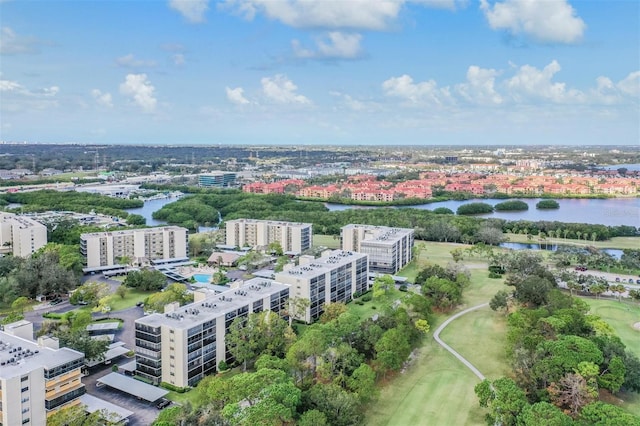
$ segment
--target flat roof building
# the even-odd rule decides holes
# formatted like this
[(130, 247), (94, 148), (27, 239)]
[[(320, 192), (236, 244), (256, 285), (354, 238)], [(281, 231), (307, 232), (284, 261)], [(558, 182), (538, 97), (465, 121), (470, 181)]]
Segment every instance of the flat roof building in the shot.
[(47, 230), (46, 226), (30, 218), (9, 213), (0, 213), (0, 254), (13, 254), (14, 256), (27, 257), (42, 247), (47, 244)]
[(395, 274), (412, 260), (414, 241), (414, 230), (406, 228), (395, 228), (380, 226), (350, 224), (341, 228), (341, 246), (343, 250), (355, 251), (369, 255), (369, 271), (387, 274)]
[(230, 172), (216, 171), (218, 172), (211, 172), (198, 175), (198, 186), (205, 187), (227, 187), (231, 186), (235, 184), (236, 178), (236, 173)]
[(123, 230), (107, 232), (87, 233), (81, 235), (80, 240), (81, 252), (85, 259), (86, 269), (127, 266), (121, 264), (123, 258), (127, 258), (131, 263), (146, 264), (152, 261), (180, 258), (186, 258), (188, 249), (188, 229), (176, 226), (159, 227)]
[(298, 254), (311, 248), (312, 240), (312, 224), (308, 223), (299, 223), (279, 221), (248, 219), (236, 219), (225, 222), (226, 230), (226, 245), (233, 247), (243, 247), (248, 246), (260, 249), (266, 249), (270, 243), (279, 242), (284, 253), (291, 254)]
[(45, 425), (48, 417), (60, 409), (81, 403), (79, 399), (85, 392), (85, 388), (81, 381), (81, 368), (84, 364), (84, 354), (68, 348), (56, 349), (39, 345), (35, 342), (0, 330), (0, 424), (5, 425)]
[(322, 257), (315, 259), (309, 259), (301, 257), (299, 266), (275, 274), (275, 280), (291, 285), (291, 298), (301, 298), (308, 299), (311, 303), (304, 314), (296, 314), (297, 318), (308, 323), (319, 318), (323, 312), (325, 304), (339, 302), (349, 302), (355, 293), (362, 293), (368, 290), (368, 256), (357, 252), (338, 250), (334, 250), (325, 253)]
[(246, 316), (254, 312), (271, 311), (278, 313), (286, 309), (289, 295), (289, 286), (269, 279), (256, 278), (246, 281), (241, 287), (216, 294), (203, 290), (194, 292), (194, 302), (163, 314), (157, 313), (146, 316), (135, 321), (136, 361), (136, 373), (156, 384), (166, 382), (179, 387), (193, 386), (205, 376), (214, 373), (221, 361), (232, 362), (232, 357), (226, 346), (225, 336), (235, 318)]

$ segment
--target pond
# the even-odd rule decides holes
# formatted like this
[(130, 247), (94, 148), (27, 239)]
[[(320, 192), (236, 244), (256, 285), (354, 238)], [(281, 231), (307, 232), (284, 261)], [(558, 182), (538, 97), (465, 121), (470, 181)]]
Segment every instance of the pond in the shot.
[[(501, 247), (517, 250), (539, 250), (556, 251), (560, 248), (577, 248), (577, 246), (566, 245), (558, 244), (553, 244), (525, 243), (509, 242), (505, 242), (500, 244)], [(622, 257), (623, 251), (619, 249), (599, 249), (599, 250), (612, 256), (618, 260)]]

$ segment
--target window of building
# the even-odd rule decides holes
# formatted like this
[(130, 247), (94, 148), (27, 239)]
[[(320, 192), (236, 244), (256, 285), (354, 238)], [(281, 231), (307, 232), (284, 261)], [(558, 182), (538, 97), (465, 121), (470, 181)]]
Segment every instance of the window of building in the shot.
[(21, 382), (24, 382), (28, 380), (28, 376), (25, 376), (21, 377)]
[(22, 387), (21, 392), (25, 392), (29, 390), (29, 387), (28, 386), (23, 388)]

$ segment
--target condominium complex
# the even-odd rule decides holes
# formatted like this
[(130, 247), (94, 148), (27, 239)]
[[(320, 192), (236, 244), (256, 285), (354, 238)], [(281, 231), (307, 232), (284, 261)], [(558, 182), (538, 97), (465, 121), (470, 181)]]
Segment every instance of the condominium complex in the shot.
[[(20, 328), (26, 327), (32, 336), (33, 330), (31, 323), (24, 321), (6, 326), (4, 331), (0, 331), (0, 425), (45, 425), (48, 417), (60, 409), (79, 404), (79, 397), (85, 393), (85, 388), (81, 381), (81, 368), (84, 363), (84, 354), (68, 348), (56, 349), (39, 345), (24, 336), (20, 337), (21, 331), (14, 335), (10, 331), (13, 326)], [(30, 327), (20, 323), (29, 323)]]
[(412, 260), (412, 250), (414, 243), (414, 230), (412, 229), (365, 225), (350, 224), (341, 228), (341, 239), (342, 249), (368, 254), (369, 258), (369, 268), (371, 272), (390, 274), (396, 273)]
[(0, 254), (12, 254), (16, 256), (24, 257), (29, 256), (47, 243), (47, 230), (46, 226), (30, 218), (8, 213), (0, 213)]
[(276, 314), (286, 309), (289, 292), (289, 286), (267, 279), (255, 278), (245, 282), (241, 287), (217, 294), (199, 290), (194, 293), (194, 303), (180, 307), (176, 307), (173, 311), (148, 315), (135, 321), (136, 356), (137, 374), (150, 380), (155, 384), (165, 382), (180, 387), (193, 386), (205, 376), (215, 372), (220, 361), (231, 362), (232, 358), (225, 343), (225, 337), (234, 319), (245, 316), (253, 312), (272, 311)]
[(310, 248), (312, 243), (312, 224), (308, 223), (298, 223), (275, 221), (248, 219), (238, 219), (226, 221), (226, 245), (236, 247), (243, 247), (247, 246), (264, 249), (270, 244), (276, 242), (280, 243), (283, 251), (288, 254), (298, 254)]
[(133, 263), (142, 264), (155, 260), (162, 260), (180, 258), (186, 258), (188, 251), (188, 232), (186, 228), (174, 226), (137, 229), (82, 234), (80, 238), (81, 252), (86, 261), (86, 269), (107, 269), (121, 264), (124, 258)]
[(236, 177), (236, 173), (232, 172), (212, 172), (198, 175), (198, 185), (202, 187), (227, 187), (231, 186), (235, 183)]
[(368, 255), (349, 251), (335, 250), (324, 253), (322, 257), (315, 259), (304, 256), (300, 258), (300, 265), (275, 274), (275, 281), (291, 285), (291, 298), (302, 298), (310, 300), (310, 304), (305, 313), (295, 314), (298, 319), (310, 322), (320, 317), (324, 310), (324, 305), (330, 303), (351, 301), (354, 293), (362, 293), (368, 290)]

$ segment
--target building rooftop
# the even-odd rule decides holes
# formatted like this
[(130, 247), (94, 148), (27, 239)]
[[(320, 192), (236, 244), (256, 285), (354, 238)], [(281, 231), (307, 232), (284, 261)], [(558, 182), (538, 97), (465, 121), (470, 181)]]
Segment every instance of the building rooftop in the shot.
[(280, 274), (287, 275), (314, 277), (328, 272), (336, 268), (349, 263), (358, 258), (367, 257), (366, 254), (356, 252), (339, 250), (334, 250), (320, 258), (314, 259), (312, 262), (297, 266), (287, 271), (277, 273), (275, 276), (277, 280)]
[(186, 228), (170, 225), (172, 226), (166, 226), (147, 228), (129, 229), (113, 231), (98, 232), (81, 234), (81, 239), (85, 239), (89, 237), (115, 236), (125, 235), (129, 234), (138, 233), (154, 233), (163, 230), (186, 230)]
[(199, 324), (220, 317), (224, 317), (228, 313), (236, 310), (241, 307), (270, 295), (289, 288), (289, 285), (265, 278), (254, 278), (245, 282), (241, 287), (228, 290), (222, 293), (209, 295), (206, 299), (180, 307), (172, 312), (163, 314), (157, 313), (140, 318), (135, 322), (153, 327), (165, 325), (178, 329), (189, 329)]
[(246, 218), (237, 219), (226, 221), (227, 224), (230, 223), (238, 222), (251, 224), (252, 223), (264, 223), (270, 225), (290, 226), (295, 227), (308, 227), (313, 225), (310, 223), (290, 222), (282, 221), (268, 220), (250, 219)]
[(343, 229), (363, 229), (365, 233), (362, 243), (376, 241), (382, 242), (387, 241), (395, 241), (398, 239), (414, 233), (414, 229), (406, 228), (400, 228), (380, 226), (350, 224), (343, 227)]
[(18, 376), (24, 375), (35, 369), (42, 367), (46, 369), (51, 369), (74, 360), (84, 358), (84, 354), (80, 352), (67, 348), (54, 349), (46, 347), (40, 346), (35, 342), (11, 335), (4, 332), (0, 331), (0, 378), (7, 379)]

